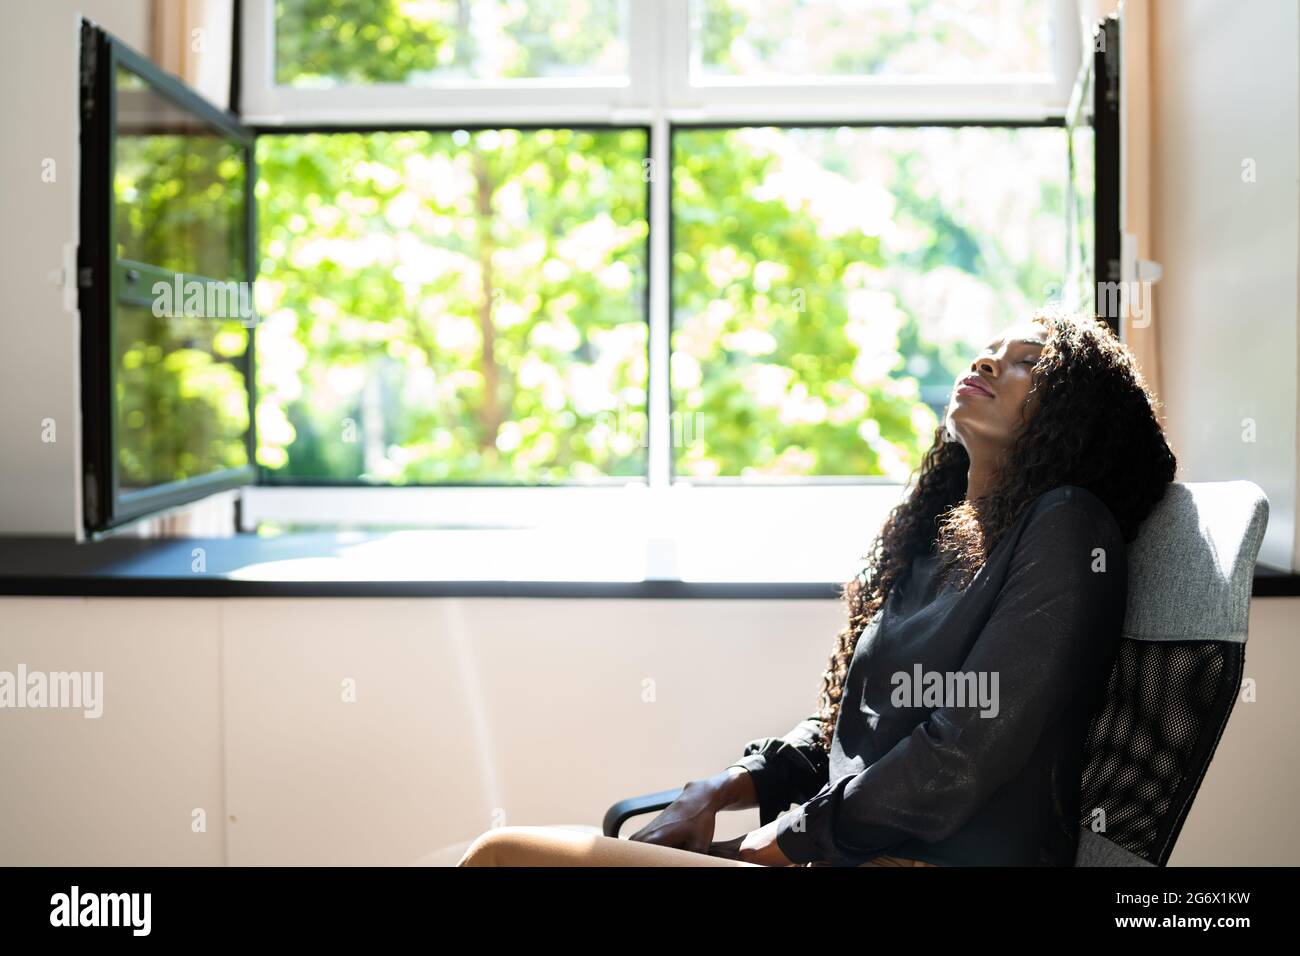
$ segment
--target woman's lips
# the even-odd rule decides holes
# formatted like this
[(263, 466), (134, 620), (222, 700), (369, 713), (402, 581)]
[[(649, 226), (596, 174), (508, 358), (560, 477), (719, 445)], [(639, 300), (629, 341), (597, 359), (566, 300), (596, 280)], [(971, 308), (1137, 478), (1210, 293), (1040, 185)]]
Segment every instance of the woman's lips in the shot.
[(956, 390), (957, 395), (977, 395), (985, 397), (993, 397), (993, 393), (978, 379), (974, 377), (963, 379)]

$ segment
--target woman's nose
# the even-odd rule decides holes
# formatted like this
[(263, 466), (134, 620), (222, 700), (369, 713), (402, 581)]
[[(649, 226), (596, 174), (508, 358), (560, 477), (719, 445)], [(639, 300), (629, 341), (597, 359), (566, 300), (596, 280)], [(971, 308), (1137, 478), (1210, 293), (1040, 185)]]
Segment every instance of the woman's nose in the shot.
[(972, 371), (977, 373), (983, 370), (990, 374), (996, 374), (996, 364), (992, 358), (988, 356), (981, 356), (972, 363)]

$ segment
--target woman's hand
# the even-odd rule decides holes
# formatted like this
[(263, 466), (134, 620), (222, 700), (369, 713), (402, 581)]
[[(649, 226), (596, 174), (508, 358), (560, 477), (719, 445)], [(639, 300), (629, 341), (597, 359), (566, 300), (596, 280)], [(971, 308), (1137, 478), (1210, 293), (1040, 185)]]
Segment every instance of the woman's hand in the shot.
[(710, 851), (714, 855), (766, 866), (794, 866), (793, 862), (786, 857), (777, 844), (775, 838), (778, 819), (770, 823), (733, 840), (714, 843)]
[(703, 781), (694, 781), (687, 784), (678, 798), (645, 826), (630, 836), (632, 840), (708, 854), (715, 829), (716, 815), (729, 800), (714, 778)]

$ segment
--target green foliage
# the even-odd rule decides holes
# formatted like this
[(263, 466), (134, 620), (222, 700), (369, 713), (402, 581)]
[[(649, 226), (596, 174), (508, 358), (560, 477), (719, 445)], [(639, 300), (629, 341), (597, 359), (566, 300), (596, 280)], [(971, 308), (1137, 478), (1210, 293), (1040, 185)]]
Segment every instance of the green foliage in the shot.
[(699, 66), (705, 73), (730, 76), (817, 75), (845, 76), (898, 75), (942, 75), (1041, 74), (1049, 71), (1051, 0), (982, 0), (978, 3), (955, 4), (950, 0), (897, 0), (887, 3), (864, 2), (838, 3), (825, 0), (692, 0), (691, 8), (695, 16), (694, 46), (699, 52)]
[(413, 73), (434, 70), (440, 61), (441, 52), (453, 42), (454, 34), (438, 22), (423, 22), (403, 15), (396, 0), (276, 0), (276, 82), (282, 84), (314, 85), (323, 80), (345, 83), (399, 83)]
[(249, 425), (248, 402), (242, 373), (228, 360), (246, 351), (248, 334), (240, 324), (155, 316), (149, 309), (121, 305), (118, 310), (118, 352), (116, 358), (116, 422), (120, 481), (123, 488), (145, 488), (249, 464), (244, 438)]
[[(246, 355), (250, 335), (237, 321), (152, 315), (152, 309), (120, 303), (116, 305), (114, 354), (115, 420), (119, 479), (123, 488), (142, 488), (196, 477), (249, 464), (245, 440), (249, 425), (247, 382), (235, 361)], [(159, 115), (155, 97), (131, 73), (120, 71), (119, 126), (115, 159), (114, 208), (116, 256), (193, 276), (239, 281), (245, 280), (245, 166), (238, 145), (196, 129), (183, 134), (158, 131), (139, 119)]]
[(505, 79), (618, 72), (626, 69), (627, 51), (621, 35), (626, 5), (614, 0), (530, 0), (526, 3), (477, 4), (472, 0), (276, 0), (276, 79), (281, 85), (320, 86), (384, 83), (419, 83), (437, 79)]
[[(120, 122), (115, 153), (115, 236), (117, 257), (193, 275), (240, 280), (245, 278), (245, 219), (246, 171), (241, 144), (197, 128), (184, 134), (138, 129)], [(156, 94), (132, 90), (121, 93), (120, 114), (131, 108), (147, 111)]]
[(645, 132), (565, 130), (267, 136), (259, 140), (262, 277), (270, 294), (259, 336), (259, 461), (277, 474), (297, 479), (350, 478), (391, 482), (534, 482), (644, 473), (643, 421), (647, 377), (645, 308), (646, 236)]
[[(949, 156), (958, 152), (969, 169), (996, 157), (996, 150), (1025, 151), (1029, 172), (1010, 182), (989, 170), (998, 190), (1027, 190), (1013, 226), (1023, 235), (1041, 218), (1060, 217), (1060, 195), (1051, 179), (1035, 180), (1053, 159), (1051, 142), (1019, 138), (1017, 130), (764, 129), (680, 130), (674, 134), (673, 406), (704, 439), (676, 449), (676, 470), (693, 476), (885, 476), (904, 481), (928, 446), (952, 381), (990, 325), (1015, 318), (1027, 303), (1040, 301), (1047, 277), (1059, 275), (1061, 246), (1028, 255), (1007, 249), (975, 197), (945, 181), (937, 192), (935, 174), (960, 181), (966, 173)], [(990, 302), (963, 327), (936, 333), (928, 313), (944, 307), (954, 282), (983, 290)], [(1060, 130), (1029, 130), (1027, 134), (1060, 141)], [(885, 170), (883, 183), (871, 171)]]

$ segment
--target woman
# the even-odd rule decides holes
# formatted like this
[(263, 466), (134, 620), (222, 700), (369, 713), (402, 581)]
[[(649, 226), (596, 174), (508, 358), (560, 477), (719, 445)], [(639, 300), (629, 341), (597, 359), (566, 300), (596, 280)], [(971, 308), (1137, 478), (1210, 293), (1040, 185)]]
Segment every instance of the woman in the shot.
[[(887, 519), (860, 575), (844, 589), (848, 615), (823, 678), (818, 710), (783, 737), (753, 740), (736, 763), (713, 777), (689, 783), (675, 802), (627, 841), (540, 828), (509, 827), (487, 832), (472, 845), (460, 865), (573, 864), (607, 865), (1072, 865), (1077, 845), (1083, 739), (1118, 648), (1126, 601), (1126, 546), (1173, 479), (1176, 463), (1155, 414), (1155, 405), (1127, 349), (1096, 319), (1045, 312), (991, 340), (958, 381), (943, 422), (906, 497)], [(758, 805), (761, 827), (734, 841), (712, 842), (716, 813)]]

